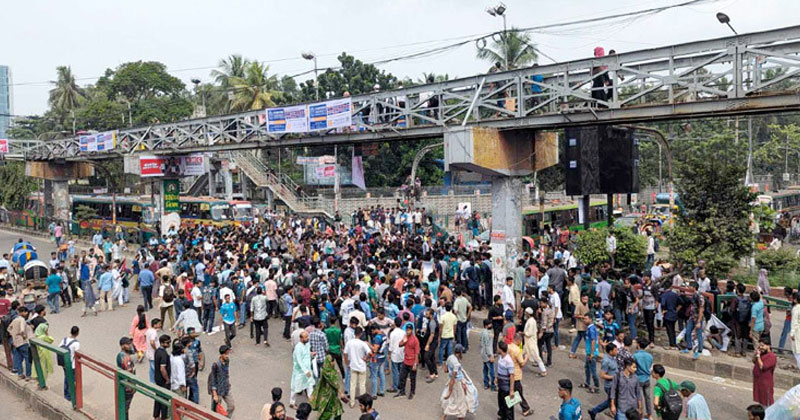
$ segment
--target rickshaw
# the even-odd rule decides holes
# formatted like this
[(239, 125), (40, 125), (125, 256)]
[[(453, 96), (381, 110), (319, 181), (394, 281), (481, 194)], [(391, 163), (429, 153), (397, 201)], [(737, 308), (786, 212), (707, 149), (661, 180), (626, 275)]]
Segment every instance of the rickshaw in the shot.
[(46, 285), (46, 279), (49, 274), (49, 267), (43, 262), (39, 260), (33, 260), (25, 263), (23, 270), (23, 279), (25, 283), (32, 282), (35, 289), (36, 288), (44, 288)]

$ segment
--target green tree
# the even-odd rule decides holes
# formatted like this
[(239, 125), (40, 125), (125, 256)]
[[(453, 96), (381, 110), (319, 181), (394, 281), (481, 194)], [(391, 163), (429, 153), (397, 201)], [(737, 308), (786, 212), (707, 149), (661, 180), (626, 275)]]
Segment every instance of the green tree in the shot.
[[(346, 91), (353, 95), (367, 93), (373, 91), (373, 86), (377, 84), (381, 90), (393, 89), (397, 82), (397, 78), (389, 73), (379, 69), (371, 64), (367, 64), (343, 52), (338, 58), (341, 67), (337, 70), (329, 69), (318, 75), (320, 97), (341, 97)], [(313, 80), (300, 83), (301, 96), (305, 100), (313, 100), (315, 96), (314, 84)]]
[(79, 222), (88, 221), (97, 218), (98, 214), (96, 209), (89, 206), (83, 205), (78, 205), (75, 209), (74, 219)]
[(773, 175), (773, 180), (777, 180), (782, 185), (782, 175), (784, 172), (789, 173), (796, 173), (800, 172), (798, 168), (798, 158), (800, 155), (800, 125), (792, 124), (785, 125), (771, 124), (766, 128), (769, 134), (769, 139), (756, 146), (753, 155), (754, 162), (758, 163), (759, 174), (769, 174)]
[(0, 166), (0, 203), (8, 209), (17, 210), (22, 210), (24, 207), (25, 198), (31, 193), (38, 189), (38, 185), (34, 179), (25, 175), (25, 162), (7, 162), (6, 165)]
[(246, 68), (249, 64), (249, 60), (244, 58), (238, 54), (233, 54), (222, 60), (221, 59), (218, 65), (219, 69), (212, 70), (211, 74), (215, 79), (216, 83), (225, 88), (231, 87), (230, 79), (234, 77), (244, 78)]
[(79, 106), (85, 95), (84, 91), (77, 84), (69, 66), (60, 66), (56, 68), (57, 74), (57, 80), (53, 82), (54, 88), (49, 91), (49, 103), (51, 107), (63, 114), (69, 113)]
[(679, 268), (686, 268), (693, 265), (699, 260), (704, 260), (710, 275), (719, 277), (726, 276), (739, 259), (752, 253), (754, 236), (750, 229), (749, 217), (755, 197), (744, 184), (746, 165), (745, 148), (734, 144), (731, 132), (709, 124), (704, 130), (703, 141), (695, 143), (681, 139), (677, 141), (679, 147), (674, 147), (672, 151), (678, 151), (679, 157), (676, 161), (677, 190), (683, 203), (684, 211), (678, 214), (673, 228), (668, 231), (668, 241), (671, 259), (677, 263)]
[(498, 34), (492, 39), (491, 46), (478, 47), (477, 54), (477, 58), (494, 64), (499, 62), (502, 70), (509, 70), (528, 66), (536, 62), (538, 57), (534, 45), (532, 45), (530, 37), (527, 33), (522, 32), (515, 28), (511, 29), (502, 33)]
[[(619, 267), (641, 267), (645, 263), (647, 243), (645, 236), (633, 234), (631, 230), (627, 229), (614, 229), (614, 235), (617, 240), (617, 251), (615, 255), (615, 264)], [(608, 228), (603, 228), (580, 232), (577, 237), (576, 246), (576, 256), (584, 263), (588, 265), (595, 265), (605, 263), (610, 261), (610, 256), (607, 250), (605, 241), (608, 234)]]
[(275, 75), (270, 76), (268, 73), (269, 67), (258, 62), (248, 62), (245, 68), (245, 77), (234, 76), (229, 78), (230, 88), (233, 93), (230, 103), (230, 109), (240, 111), (264, 109), (264, 108), (275, 105), (275, 99), (280, 95), (279, 89), (279, 83)]

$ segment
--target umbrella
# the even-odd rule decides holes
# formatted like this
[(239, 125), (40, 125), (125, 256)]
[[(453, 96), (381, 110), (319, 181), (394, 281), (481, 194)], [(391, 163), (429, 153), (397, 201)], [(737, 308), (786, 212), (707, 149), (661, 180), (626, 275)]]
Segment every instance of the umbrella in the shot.
[(38, 258), (38, 256), (36, 252), (30, 249), (20, 249), (15, 251), (12, 257), (12, 262), (21, 265), (19, 266), (23, 266), (29, 261), (34, 260)]

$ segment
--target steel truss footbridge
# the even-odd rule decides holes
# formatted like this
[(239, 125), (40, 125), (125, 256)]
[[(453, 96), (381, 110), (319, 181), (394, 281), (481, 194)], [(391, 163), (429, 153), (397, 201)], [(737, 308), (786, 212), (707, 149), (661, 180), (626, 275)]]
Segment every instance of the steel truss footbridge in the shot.
[(476, 125), (501, 129), (553, 129), (576, 125), (604, 123), (623, 123), (798, 110), (800, 105), (800, 25), (784, 28), (617, 54), (473, 76), (450, 81), (352, 96), (353, 127), (349, 129), (277, 136), (267, 132), (264, 110), (119, 130), (117, 148), (104, 152), (81, 153), (77, 138), (27, 144), (19, 154), (31, 160), (76, 160), (113, 158), (132, 153), (177, 154), (200, 151), (226, 151), (242, 149), (364, 143), (437, 137), (454, 128)]

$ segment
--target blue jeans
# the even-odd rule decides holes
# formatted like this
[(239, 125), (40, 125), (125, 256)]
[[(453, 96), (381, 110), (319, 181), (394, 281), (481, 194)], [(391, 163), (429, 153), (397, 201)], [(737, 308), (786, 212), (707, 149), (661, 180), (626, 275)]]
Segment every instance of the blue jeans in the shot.
[[(402, 362), (397, 363), (393, 362), (390, 362), (392, 381), (392, 389), (397, 390), (399, 389), (399, 380), (400, 370), (402, 363)], [(349, 389), (349, 386), (346, 388)]]
[(610, 407), (610, 393), (611, 389), (609, 384), (609, 387), (605, 388), (605, 391), (607, 395), (607, 398), (599, 404), (591, 409), (589, 410), (590, 415), (596, 415), (603, 412), (604, 411)]
[(31, 377), (32, 361), (31, 363), (30, 349), (29, 344), (24, 344), (18, 347), (14, 347), (12, 352), (14, 369), (19, 376), (23, 376), (23, 361), (25, 364), (25, 369), (24, 376)]
[(59, 311), (59, 302), (60, 292), (55, 292), (57, 293), (48, 293), (47, 299), (47, 303), (52, 313), (58, 313)]
[(572, 343), (570, 354), (575, 354), (579, 345), (581, 341), (586, 339), (585, 334), (586, 336), (586, 331), (577, 331), (577, 334), (575, 338)]
[(555, 346), (558, 347), (560, 343), (559, 332), (559, 323), (560, 319), (556, 318), (553, 324), (554, 333), (554, 337), (553, 341)]
[(149, 363), (149, 379), (151, 383), (155, 383), (154, 378), (154, 370), (155, 366), (154, 364), (154, 360), (150, 360)]
[(371, 395), (375, 397), (378, 393), (383, 394), (385, 391), (385, 374), (384, 367), (385, 359), (380, 359), (376, 362), (370, 362), (369, 366), (370, 374), (370, 379), (372, 386), (372, 390)]
[[(689, 346), (693, 345), (692, 344), (692, 334), (695, 329), (697, 325), (694, 316), (687, 321), (686, 328), (684, 332), (684, 339)], [(701, 321), (700, 326), (696, 331), (698, 343), (699, 343), (696, 353), (701, 352), (703, 347), (703, 326), (704, 322)]]
[(438, 358), (438, 363), (441, 364), (444, 358), (448, 357), (453, 352), (454, 340), (453, 338), (442, 338), (440, 344)]
[(456, 343), (460, 344), (464, 347), (465, 351), (468, 349), (467, 325), (467, 322), (457, 322), (456, 327), (455, 337)]
[(70, 396), (68, 380), (66, 375), (66, 371), (65, 370), (64, 379), (64, 397), (67, 401), (71, 401), (71, 396)]
[(587, 386), (591, 386), (591, 380), (593, 380), (595, 389), (599, 387), (599, 380), (597, 372), (596, 362), (595, 358), (590, 360), (587, 355), (585, 359), (585, 383)]
[(188, 399), (196, 404), (199, 404), (199, 387), (198, 382), (196, 377), (194, 378), (186, 378), (186, 381), (188, 393)]
[(210, 333), (214, 326), (216, 309), (215, 309), (214, 305), (203, 305), (203, 318), (202, 325), (203, 329), (206, 333)]
[(645, 271), (650, 270), (652, 267), (654, 263), (654, 260), (655, 254), (648, 254), (646, 258), (645, 267)]
[(632, 339), (632, 340), (636, 340), (637, 336), (636, 322), (637, 314), (636, 312), (632, 313), (626, 313), (626, 318), (630, 331), (630, 335)]
[(247, 318), (248, 310), (247, 306), (247, 302), (242, 302), (239, 306), (239, 313), (240, 311), (239, 317), (240, 325), (244, 325)]
[(484, 386), (487, 387), (495, 388), (494, 379), (495, 381), (494, 363), (486, 361), (488, 362), (483, 362), (483, 376)]
[(779, 344), (778, 348), (783, 350), (789, 333), (791, 328), (791, 320), (785, 320), (784, 323), (779, 342)]

